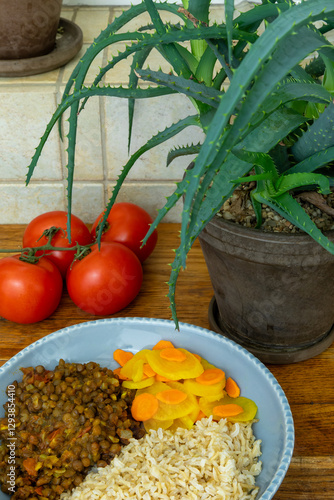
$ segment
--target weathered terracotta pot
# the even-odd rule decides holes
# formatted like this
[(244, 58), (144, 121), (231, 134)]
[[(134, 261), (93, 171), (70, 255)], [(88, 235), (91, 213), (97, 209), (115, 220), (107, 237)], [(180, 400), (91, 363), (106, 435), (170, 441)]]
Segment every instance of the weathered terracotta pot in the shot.
[[(202, 232), (199, 238), (214, 290), (214, 297), (210, 304), (209, 313), (210, 326), (214, 330), (236, 341), (266, 363), (292, 363), (310, 358), (325, 350), (334, 340), (334, 257), (306, 234), (290, 234), (266, 233), (259, 230), (245, 228), (215, 217)], [(326, 234), (334, 242), (334, 230)]]
[(62, 0), (0, 0), (0, 59), (19, 59), (36, 57), (47, 54), (52, 51), (55, 45), (57, 30), (59, 24)]

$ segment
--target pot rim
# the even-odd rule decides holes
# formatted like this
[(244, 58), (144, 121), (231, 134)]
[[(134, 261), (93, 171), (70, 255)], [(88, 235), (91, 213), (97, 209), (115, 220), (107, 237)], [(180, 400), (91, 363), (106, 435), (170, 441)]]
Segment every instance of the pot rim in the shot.
[[(272, 232), (254, 228), (250, 228), (224, 219), (224, 218), (215, 215), (208, 223), (203, 230), (205, 230), (210, 225), (226, 232), (236, 234), (241, 237), (248, 239), (253, 239), (281, 243), (296, 244), (293, 240), (300, 239), (299, 243), (302, 242), (308, 243), (313, 242), (317, 245), (319, 245), (307, 232), (297, 233)], [(322, 231), (325, 236), (334, 241), (334, 230), (329, 230), (327, 231)]]

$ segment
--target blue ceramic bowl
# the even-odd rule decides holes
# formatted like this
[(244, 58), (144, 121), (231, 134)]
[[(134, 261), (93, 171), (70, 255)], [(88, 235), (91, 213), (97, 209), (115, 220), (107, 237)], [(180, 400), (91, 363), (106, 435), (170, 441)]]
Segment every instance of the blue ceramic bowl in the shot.
[[(257, 422), (253, 427), (256, 438), (262, 440), (262, 471), (255, 482), (260, 487), (257, 500), (271, 500), (277, 491), (289, 467), (294, 447), (294, 429), (292, 416), (288, 402), (282, 389), (270, 371), (254, 356), (234, 342), (208, 330), (187, 324), (180, 323), (180, 331), (176, 331), (173, 321), (143, 318), (112, 318), (73, 325), (53, 333), (41, 339), (22, 350), (0, 368), (0, 409), (7, 399), (6, 387), (16, 379), (22, 379), (21, 367), (42, 365), (50, 369), (56, 366), (61, 357), (68, 362), (83, 362), (94, 361), (111, 368), (118, 366), (113, 360), (113, 351), (118, 348), (136, 352), (144, 348), (149, 348), (162, 339), (170, 340), (178, 347), (183, 347), (201, 355), (216, 366), (221, 368), (241, 386), (242, 395), (254, 400), (258, 407)], [(7, 500), (8, 496), (0, 491), (0, 500)]]

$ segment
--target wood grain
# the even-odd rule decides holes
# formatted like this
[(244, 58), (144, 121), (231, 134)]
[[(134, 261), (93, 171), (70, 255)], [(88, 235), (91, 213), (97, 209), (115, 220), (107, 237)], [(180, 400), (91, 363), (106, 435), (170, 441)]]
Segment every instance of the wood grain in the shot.
[[(280, 384), (289, 401), (294, 418), (296, 438), (293, 460), (287, 474), (274, 498), (276, 500), (334, 500), (334, 344), (327, 351), (310, 360), (289, 365), (267, 365)], [(166, 283), (169, 277), (171, 263), (174, 256), (172, 249), (178, 246), (179, 224), (162, 224), (159, 228), (159, 239), (155, 251), (144, 264), (144, 280), (141, 292), (130, 306), (115, 315), (119, 317), (148, 317), (170, 319), (169, 303), (166, 296), (168, 289)], [(209, 329), (208, 316), (208, 308), (213, 293), (206, 265), (199, 245), (197, 241), (189, 254), (186, 271), (181, 272), (178, 283), (176, 301), (179, 320)], [(55, 313), (43, 322), (31, 325), (19, 325), (0, 318), (0, 365), (26, 346), (52, 332), (71, 325), (100, 318), (85, 313), (76, 307), (64, 290), (62, 301)], [(0, 248), (19, 248), (25, 226), (3, 225), (0, 229)]]

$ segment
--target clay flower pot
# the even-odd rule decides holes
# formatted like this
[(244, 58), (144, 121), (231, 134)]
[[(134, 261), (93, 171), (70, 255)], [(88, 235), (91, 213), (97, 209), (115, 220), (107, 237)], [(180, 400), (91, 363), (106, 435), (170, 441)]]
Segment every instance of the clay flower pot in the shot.
[[(255, 229), (249, 229), (216, 217), (204, 229), (199, 238), (214, 290), (214, 298), (211, 302), (209, 310), (210, 325), (212, 329), (234, 340), (253, 353), (264, 362), (281, 364), (295, 362), (310, 358), (325, 350), (334, 340), (334, 289), (333, 285), (334, 267), (334, 257), (309, 236), (305, 234), (266, 233)], [(328, 239), (334, 240), (334, 230), (326, 233)]]
[(62, 0), (0, 0), (0, 60), (31, 58), (44, 55), (52, 51), (55, 45), (56, 36), (60, 18)]

